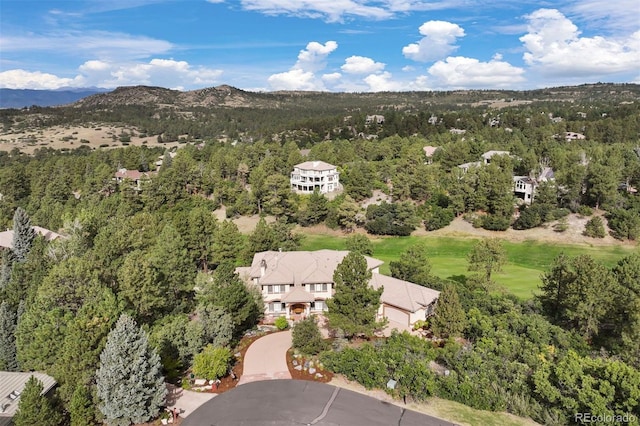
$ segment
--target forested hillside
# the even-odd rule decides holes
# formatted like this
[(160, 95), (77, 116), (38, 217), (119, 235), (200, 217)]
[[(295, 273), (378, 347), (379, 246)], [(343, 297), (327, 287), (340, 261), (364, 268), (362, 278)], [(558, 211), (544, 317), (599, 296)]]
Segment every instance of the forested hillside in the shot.
[[(41, 370), (56, 377), (61, 406), (70, 424), (97, 424), (107, 413), (99, 408), (108, 382), (100, 355), (117, 353), (117, 339), (139, 342), (145, 353), (158, 353), (165, 378), (177, 382), (207, 345), (227, 350), (261, 318), (263, 303), (233, 272), (234, 266), (247, 265), (256, 251), (298, 248), (301, 236), (293, 228), (322, 224), (349, 233), (359, 227), (374, 235), (408, 235), (420, 226), (429, 231), (445, 226), (458, 216), (489, 230), (528, 229), (576, 213), (593, 218), (585, 231), (592, 239), (608, 233), (622, 241), (640, 239), (640, 85), (595, 85), (528, 92), (478, 92), (359, 94), (249, 93), (226, 87), (183, 93), (163, 89), (125, 88), (86, 99), (70, 107), (0, 111), (4, 131), (119, 122), (165, 142), (178, 140), (177, 148), (134, 146), (135, 135), (113, 149), (76, 148), (57, 151), (43, 146), (28, 156), (8, 143), (0, 154), (0, 226), (20, 235), (11, 250), (3, 250), (0, 271), (0, 343), (0, 369)], [(587, 256), (572, 258), (561, 256), (540, 280), (541, 296), (527, 301), (491, 293), (491, 276), (480, 257), (477, 274), (438, 280), (425, 271), (410, 279), (449, 293), (460, 326), (449, 329), (437, 322), (438, 345), (405, 336), (324, 355), (328, 366), (370, 386), (382, 386), (392, 373), (405, 396), (421, 400), (433, 394), (483, 409), (504, 410), (547, 424), (576, 424), (573, 413), (640, 414), (640, 257), (635, 253), (609, 269)], [(289, 177), (294, 165), (307, 160), (321, 160), (338, 166), (343, 190), (330, 199), (319, 194), (301, 195), (291, 192)], [(515, 197), (513, 176), (536, 176), (549, 166), (556, 177), (540, 185), (529, 207)], [(275, 216), (274, 224), (262, 220), (250, 235), (242, 235), (232, 221), (218, 221), (211, 212), (224, 204), (228, 218), (257, 214)], [(421, 251), (418, 246), (390, 270), (397, 276), (412, 270)], [(114, 181), (117, 169), (151, 172), (139, 183)], [(482, 154), (492, 150), (509, 152), (465, 172), (458, 165), (482, 160)], [(30, 223), (64, 235), (52, 242), (28, 233)], [(447, 377), (431, 371), (428, 360), (452, 371)], [(384, 115), (384, 122), (366, 124), (366, 115)], [(379, 190), (390, 202), (377, 203), (372, 194)], [(432, 157), (426, 157), (424, 146), (437, 147)], [(567, 140), (567, 132), (585, 136)]]

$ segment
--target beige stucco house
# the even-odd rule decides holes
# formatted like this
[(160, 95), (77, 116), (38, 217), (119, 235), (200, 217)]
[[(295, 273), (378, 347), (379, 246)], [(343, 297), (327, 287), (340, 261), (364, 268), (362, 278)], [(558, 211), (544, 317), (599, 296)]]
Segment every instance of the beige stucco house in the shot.
[[(300, 319), (313, 314), (321, 314), (327, 310), (326, 300), (332, 297), (335, 292), (333, 278), (334, 271), (349, 251), (319, 250), (317, 251), (292, 251), (288, 252), (270, 251), (256, 253), (250, 267), (238, 268), (237, 272), (246, 282), (259, 288), (262, 294), (265, 306), (265, 314), (267, 321), (272, 320), (279, 316), (284, 316), (289, 319)], [(374, 288), (384, 288), (378, 313), (379, 318), (387, 317), (392, 323), (408, 327), (432, 314), (440, 292), (419, 285), (380, 274), (378, 269), (384, 262), (377, 259), (365, 256), (368, 268), (373, 273), (369, 284)]]
[(290, 181), (291, 189), (296, 192), (310, 194), (316, 189), (323, 194), (333, 192), (340, 189), (339, 177), (339, 173), (336, 166), (327, 163), (322, 161), (307, 161), (294, 166), (294, 169), (290, 176)]

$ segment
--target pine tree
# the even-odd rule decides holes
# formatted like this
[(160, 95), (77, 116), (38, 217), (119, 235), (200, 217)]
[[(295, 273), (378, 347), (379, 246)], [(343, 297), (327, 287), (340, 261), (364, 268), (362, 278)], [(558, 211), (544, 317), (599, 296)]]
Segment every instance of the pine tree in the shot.
[(92, 400), (90, 389), (86, 386), (82, 384), (79, 384), (74, 391), (70, 404), (70, 408), (71, 426), (85, 426), (95, 424), (97, 423), (95, 419), (95, 412)]
[(456, 289), (453, 285), (445, 285), (440, 295), (436, 306), (434, 315), (431, 321), (431, 327), (434, 334), (438, 337), (453, 337), (457, 336), (464, 330), (466, 323), (466, 317), (465, 312), (461, 305)]
[(46, 396), (42, 395), (43, 389), (43, 383), (34, 376), (31, 376), (27, 382), (24, 389), (21, 394), (17, 412), (13, 419), (15, 426), (56, 426), (62, 423), (62, 418), (58, 410), (54, 409), (53, 404)]
[(18, 366), (16, 356), (15, 331), (16, 325), (16, 316), (5, 300), (0, 305), (0, 370), (13, 371), (18, 371)]
[(426, 243), (419, 243), (409, 247), (406, 251), (402, 252), (398, 261), (393, 261), (389, 264), (392, 277), (424, 286), (428, 286), (432, 280), (430, 275), (431, 267), (427, 254), (427, 248)]
[(13, 236), (12, 249), (14, 256), (16, 262), (25, 262), (28, 255), (36, 235), (34, 230), (31, 225), (30, 219), (26, 212), (22, 208), (18, 207), (15, 212), (13, 219)]
[(105, 348), (100, 356), (100, 366), (96, 374), (97, 394), (100, 401), (99, 408), (105, 418), (106, 423), (112, 426), (128, 426), (132, 423), (141, 423), (149, 420), (158, 414), (167, 392), (161, 372), (161, 364), (159, 355), (150, 347), (146, 333), (140, 329), (132, 318), (124, 313), (119, 319), (114, 328), (109, 334)]
[(342, 330), (346, 336), (350, 337), (361, 334), (371, 336), (375, 330), (380, 328), (385, 324), (376, 320), (377, 311), (379, 307), (383, 288), (374, 289), (368, 285), (372, 273), (367, 267), (366, 259), (360, 253), (350, 252), (343, 260), (334, 271), (335, 294), (332, 298), (327, 300), (328, 311), (327, 315), (331, 328)]

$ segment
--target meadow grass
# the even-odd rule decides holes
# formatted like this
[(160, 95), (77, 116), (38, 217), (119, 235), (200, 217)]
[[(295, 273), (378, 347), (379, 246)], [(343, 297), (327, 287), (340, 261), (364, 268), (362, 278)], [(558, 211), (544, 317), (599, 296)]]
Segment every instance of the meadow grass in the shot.
[[(504, 241), (503, 245), (507, 253), (508, 261), (502, 272), (494, 276), (494, 280), (502, 289), (521, 298), (531, 298), (540, 286), (540, 277), (550, 266), (558, 255), (562, 253), (572, 257), (584, 254), (589, 255), (611, 268), (620, 259), (633, 253), (634, 248), (622, 246), (607, 246), (563, 245), (532, 241), (518, 242)], [(380, 269), (382, 273), (389, 274), (389, 262), (397, 260), (402, 252), (412, 245), (420, 241), (426, 241), (433, 274), (442, 278), (467, 274), (467, 256), (479, 239), (471, 238), (437, 237), (425, 236), (410, 236), (408, 237), (371, 237), (374, 249), (373, 257), (383, 260), (385, 263)], [(346, 236), (308, 234), (303, 237), (301, 250), (333, 249), (338, 250), (346, 250)]]

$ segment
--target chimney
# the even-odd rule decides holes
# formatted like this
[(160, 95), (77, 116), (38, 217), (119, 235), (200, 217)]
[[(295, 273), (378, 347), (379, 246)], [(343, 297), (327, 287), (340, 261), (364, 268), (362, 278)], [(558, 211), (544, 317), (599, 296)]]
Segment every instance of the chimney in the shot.
[(260, 265), (260, 277), (262, 277), (265, 275), (267, 267), (266, 261), (263, 258)]

